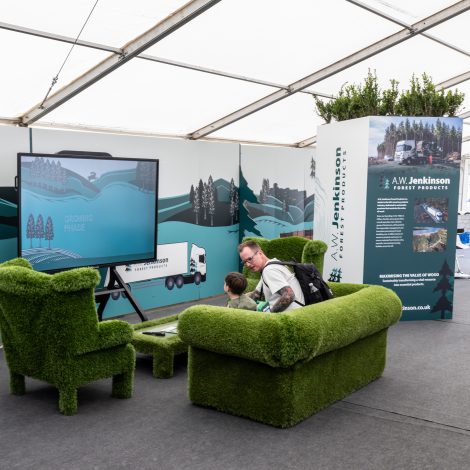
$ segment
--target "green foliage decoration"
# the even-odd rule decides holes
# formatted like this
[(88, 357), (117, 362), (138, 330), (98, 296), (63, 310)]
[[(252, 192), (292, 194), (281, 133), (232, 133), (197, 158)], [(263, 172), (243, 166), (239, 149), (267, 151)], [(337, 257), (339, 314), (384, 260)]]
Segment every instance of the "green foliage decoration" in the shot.
[(410, 83), (410, 89), (399, 92), (398, 88), (399, 82), (395, 79), (390, 80), (390, 88), (381, 91), (379, 87), (376, 73), (369, 70), (363, 84), (348, 84), (342, 86), (337, 96), (329, 101), (324, 101), (318, 97), (314, 97), (317, 113), (327, 124), (333, 120), (340, 121), (368, 116), (447, 116), (451, 117), (457, 114), (464, 99), (464, 93), (454, 90), (437, 89), (430, 76), (425, 73), (421, 74), (421, 79), (413, 74)]

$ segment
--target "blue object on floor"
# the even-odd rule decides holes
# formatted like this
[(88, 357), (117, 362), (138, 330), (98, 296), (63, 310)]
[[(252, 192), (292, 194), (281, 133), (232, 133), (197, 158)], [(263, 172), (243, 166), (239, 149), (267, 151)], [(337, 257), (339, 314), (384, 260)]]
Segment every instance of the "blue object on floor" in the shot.
[(459, 234), (460, 239), (463, 244), (469, 244), (470, 242), (470, 233), (468, 232), (464, 232)]

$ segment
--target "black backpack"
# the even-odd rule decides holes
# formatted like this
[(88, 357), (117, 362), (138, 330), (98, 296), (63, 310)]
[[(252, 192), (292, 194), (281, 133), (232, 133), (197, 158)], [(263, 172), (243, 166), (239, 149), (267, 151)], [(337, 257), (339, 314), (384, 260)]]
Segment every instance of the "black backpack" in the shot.
[(312, 304), (333, 298), (333, 294), (329, 286), (323, 279), (321, 274), (313, 263), (301, 263), (285, 261), (269, 261), (265, 266), (276, 264), (292, 267), (295, 275), (299, 283), (304, 296), (305, 304), (303, 304), (295, 300), (296, 303), (303, 306)]

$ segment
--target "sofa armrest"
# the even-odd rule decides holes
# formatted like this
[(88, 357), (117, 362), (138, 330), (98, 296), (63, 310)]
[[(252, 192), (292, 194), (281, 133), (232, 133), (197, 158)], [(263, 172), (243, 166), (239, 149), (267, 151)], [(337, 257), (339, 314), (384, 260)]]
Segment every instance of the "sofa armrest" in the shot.
[(132, 325), (120, 320), (107, 320), (98, 324), (98, 345), (99, 349), (105, 349), (126, 344), (132, 342), (133, 332)]
[(240, 357), (275, 366), (279, 366), (279, 360), (275, 356), (276, 346), (279, 342), (281, 326), (281, 315), (270, 314), (223, 307), (204, 305), (197, 305), (187, 309), (179, 314), (178, 329), (178, 334), (183, 342), (191, 346), (222, 354)]
[(314, 357), (350, 344), (384, 329), (399, 320), (402, 308), (398, 297), (392, 290), (379, 286), (361, 286), (356, 292), (281, 314), (257, 313), (212, 306), (195, 306), (188, 309), (180, 315), (178, 331), (182, 340), (191, 346), (222, 354), (240, 357), (264, 363), (274, 367), (288, 367), (298, 362), (310, 360)]
[[(396, 293), (385, 287), (372, 285), (368, 286), (356, 285), (359, 289), (355, 292), (296, 310), (295, 322), (291, 317), (289, 324), (293, 338), (293, 352), (286, 356), (286, 361), (308, 361), (314, 357), (346, 346), (389, 327), (400, 319), (402, 311), (402, 304)], [(353, 285), (345, 286), (347, 288), (353, 289)]]

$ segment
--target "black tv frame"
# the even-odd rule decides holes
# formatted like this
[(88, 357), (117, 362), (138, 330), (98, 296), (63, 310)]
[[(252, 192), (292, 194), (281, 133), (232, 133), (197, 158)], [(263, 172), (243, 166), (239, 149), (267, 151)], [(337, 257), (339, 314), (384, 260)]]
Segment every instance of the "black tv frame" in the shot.
[(158, 200), (159, 178), (159, 159), (130, 158), (117, 158), (104, 153), (83, 153), (78, 151), (69, 153), (60, 152), (55, 154), (21, 152), (17, 154), (17, 175), (15, 183), (18, 194), (18, 256), (22, 256), (22, 235), (21, 212), (21, 157), (25, 156), (30, 157), (59, 158), (84, 159), (97, 160), (120, 160), (141, 162), (155, 162), (157, 175), (155, 193), (155, 225), (153, 249), (154, 253), (154, 257), (131, 260), (125, 260), (121, 263), (119, 262), (99, 264), (88, 264), (81, 266), (74, 266), (56, 269), (43, 270), (50, 273), (83, 267), (105, 268), (109, 268), (109, 280), (107, 286), (102, 289), (97, 289), (95, 293), (95, 299), (98, 304), (98, 316), (100, 321), (106, 305), (112, 293), (117, 292), (125, 292), (127, 298), (138, 314), (142, 321), (148, 320), (143, 310), (133, 296), (129, 287), (123, 280), (117, 271), (115, 267), (124, 264), (134, 264), (155, 261), (157, 254), (158, 224)]

